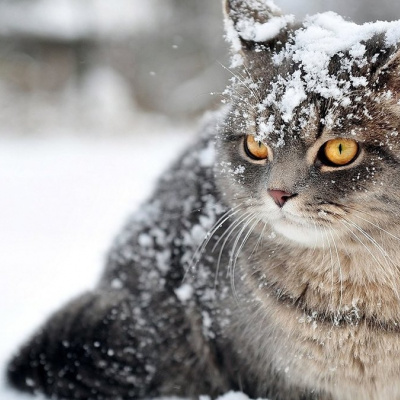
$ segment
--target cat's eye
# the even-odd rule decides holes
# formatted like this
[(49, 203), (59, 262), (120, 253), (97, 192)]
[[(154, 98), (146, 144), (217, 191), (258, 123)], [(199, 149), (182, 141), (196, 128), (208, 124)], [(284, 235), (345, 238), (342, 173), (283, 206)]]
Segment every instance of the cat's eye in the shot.
[(245, 137), (244, 144), (245, 151), (248, 157), (249, 157), (254, 160), (266, 160), (268, 157), (268, 148), (260, 141), (256, 140), (256, 139), (253, 135), (249, 135)]
[(359, 148), (358, 144), (355, 140), (344, 138), (339, 138), (327, 141), (322, 148), (322, 152), (321, 157), (323, 162), (324, 160), (326, 164), (333, 166), (344, 166), (351, 163), (357, 156), (359, 152)]

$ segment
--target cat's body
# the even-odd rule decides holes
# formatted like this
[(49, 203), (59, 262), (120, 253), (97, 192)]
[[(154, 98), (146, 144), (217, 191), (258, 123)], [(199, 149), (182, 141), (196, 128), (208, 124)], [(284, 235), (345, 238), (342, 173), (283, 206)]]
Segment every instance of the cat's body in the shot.
[(97, 290), (82, 296), (56, 314), (9, 365), (9, 378), (16, 386), (68, 399), (125, 399), (164, 395), (195, 396), (205, 393), (214, 396), (230, 390), (241, 390), (251, 396), (285, 400), (315, 399), (326, 400), (400, 400), (400, 229), (398, 225), (400, 204), (399, 151), (400, 108), (396, 94), (400, 86), (397, 44), (400, 38), (399, 24), (356, 27), (331, 14), (310, 18), (301, 29), (293, 25), (291, 17), (282, 17), (271, 2), (259, 0), (227, 0), (228, 32), (239, 55), (234, 59), (237, 66), (236, 81), (232, 83), (230, 104), (207, 123), (202, 136), (161, 179), (152, 199), (132, 218), (117, 239), (109, 257), (107, 268)]

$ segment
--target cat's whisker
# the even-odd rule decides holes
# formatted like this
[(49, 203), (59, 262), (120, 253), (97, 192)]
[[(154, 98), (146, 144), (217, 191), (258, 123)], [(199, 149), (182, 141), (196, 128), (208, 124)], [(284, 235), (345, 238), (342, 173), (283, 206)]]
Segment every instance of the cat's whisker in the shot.
[(335, 249), (338, 265), (339, 270), (340, 296), (338, 310), (340, 312), (342, 306), (343, 294), (343, 281), (342, 268), (339, 254), (335, 239), (330, 229), (328, 231), (332, 239)]
[(204, 251), (209, 242), (218, 229), (223, 226), (224, 223), (230, 218), (242, 210), (239, 208), (244, 204), (242, 203), (225, 212), (210, 229), (205, 236), (203, 241), (197, 248), (192, 257), (191, 261), (187, 267), (185, 268), (185, 272), (183, 277), (183, 281), (186, 279), (187, 275), (190, 270), (194, 270), (199, 262)]
[[(373, 226), (382, 232), (385, 233), (395, 239), (399, 241), (400, 241), (400, 239), (399, 237), (384, 229), (380, 226), (372, 222), (367, 219), (355, 214), (353, 214), (355, 217), (360, 219), (364, 221)], [(348, 206), (344, 206), (355, 211), (359, 213), (365, 214), (371, 217), (373, 217), (374, 216), (366, 212), (353, 207)]]
[(228, 239), (233, 230), (245, 220), (252, 211), (246, 211), (245, 213), (241, 215), (238, 219), (234, 220), (230, 226), (226, 229), (213, 246), (210, 252), (214, 252), (217, 248), (218, 247), (222, 240), (224, 240), (222, 247), (223, 249), (225, 242), (226, 244), (226, 239)]
[(259, 247), (264, 236), (264, 233), (268, 223), (264, 222), (264, 225), (261, 231), (258, 239), (255, 246), (254, 247), (249, 257), (248, 256), (248, 260), (249, 258), (250, 260), (254, 253), (255, 254)]
[(342, 246), (341, 247), (346, 253), (349, 258), (351, 258), (351, 256), (347, 248), (348, 247), (343, 241), (340, 235), (334, 230), (333, 232), (337, 238), (340, 242)]
[(254, 213), (248, 218), (248, 219), (245, 224), (242, 228), (237, 235), (234, 243), (232, 247), (231, 254), (229, 259), (228, 268), (228, 272), (230, 275), (230, 280), (231, 284), (232, 292), (236, 301), (238, 301), (238, 298), (235, 285), (235, 269), (237, 256), (238, 256), (242, 247), (240, 245), (239, 250), (236, 251), (236, 248), (243, 233), (246, 229), (256, 217)]
[[(395, 275), (393, 269), (393, 268), (398, 269), (397, 265), (394, 263), (389, 255), (377, 241), (373, 238), (358, 225), (352, 221), (344, 220), (353, 226), (369, 240), (374, 246), (378, 248), (382, 255), (387, 267), (387, 272), (385, 269), (384, 272), (385, 274), (388, 278), (389, 279), (392, 286), (396, 293), (397, 295), (397, 289), (395, 290), (394, 283)], [(391, 276), (392, 277), (387, 276), (388, 272)], [(384, 269), (383, 267), (382, 265), (382, 269)]]
[[(254, 224), (250, 227), (247, 233), (241, 243), (235, 255), (235, 250), (232, 250), (231, 258), (230, 261), (230, 265), (232, 262), (232, 257), (234, 257), (233, 264), (230, 268), (231, 272), (231, 283), (232, 289), (234, 293), (236, 292), (234, 278), (235, 280), (235, 272), (237, 260), (245, 244), (253, 231), (260, 221), (260, 218), (256, 219), (257, 218), (254, 213), (254, 218), (253, 218), (244, 226), (244, 230), (255, 218), (256, 220)], [(241, 232), (236, 239), (238, 241), (241, 236)], [(234, 248), (236, 248), (237, 242), (235, 242)]]
[(393, 262), (388, 254), (379, 243), (366, 232), (357, 224), (351, 221), (347, 220), (345, 220), (346, 222), (354, 227), (370, 242), (379, 250), (382, 255), (389, 272), (392, 277), (391, 282), (393, 282), (394, 277), (393, 268), (390, 267), (390, 264), (396, 268), (398, 267), (393, 263)]
[(322, 227), (324, 228), (325, 238), (329, 247), (329, 251), (331, 266), (331, 287), (330, 300), (328, 306), (329, 309), (329, 305), (330, 305), (333, 311), (334, 307), (334, 301), (333, 297), (334, 289), (334, 265), (332, 252), (330, 240), (329, 240), (326, 227)]
[[(244, 238), (237, 251), (235, 256), (234, 251), (235, 247), (236, 248), (237, 243), (235, 240), (235, 244), (233, 247), (232, 253), (231, 255), (230, 261), (230, 263), (234, 257), (234, 262), (233, 267), (235, 266), (236, 262), (237, 259), (242, 249), (248, 238), (260, 221), (260, 219), (257, 219), (255, 223), (251, 226)], [(256, 217), (255, 214), (252, 215), (255, 216), (244, 226), (244, 230)], [(239, 240), (241, 234), (239, 234), (236, 240)]]
[(384, 267), (374, 254), (369, 248), (354, 232), (349, 226), (351, 224), (346, 224), (344, 220), (343, 219), (339, 219), (339, 220), (345, 228), (349, 231), (351, 235), (355, 237), (358, 242), (363, 246), (370, 255), (372, 258), (380, 268), (384, 276), (387, 280), (387, 284), (388, 283), (395, 294), (397, 298), (400, 298), (399, 294), (391, 278)]
[(221, 246), (218, 257), (216, 269), (216, 277), (218, 277), (221, 262), (223, 253), (223, 251), (227, 242), (232, 234), (236, 229), (238, 227), (244, 222), (252, 215), (252, 211), (248, 211), (243, 215), (242, 215), (238, 220), (234, 221), (231, 225), (218, 240), (216, 244), (214, 246), (212, 250), (213, 253), (223, 238), (225, 238)]
[(243, 220), (244, 224), (243, 226), (240, 230), (236, 236), (234, 243), (232, 247), (230, 256), (228, 264), (228, 273), (230, 276), (232, 291), (236, 301), (238, 299), (235, 288), (234, 281), (234, 275), (233, 266), (236, 252), (236, 248), (241, 237), (243, 233), (246, 229), (256, 217), (253, 211), (244, 221)]
[(388, 254), (378, 242), (370, 235), (356, 223), (348, 219), (344, 218), (342, 220), (356, 228), (359, 232), (363, 234), (367, 239), (377, 247), (386, 260), (387, 260), (388, 257), (390, 261), (390, 257)]
[(313, 223), (315, 234), (314, 243), (312, 253), (313, 256), (315, 252), (317, 246), (318, 234), (319, 233), (317, 225), (314, 219), (315, 218), (310, 217), (309, 220)]
[(192, 258), (198, 262), (199, 257), (201, 257), (201, 255), (205, 249), (211, 239), (217, 230), (222, 227), (225, 222), (236, 214), (242, 210), (238, 209), (240, 210), (237, 209), (243, 205), (244, 204), (240, 204), (232, 208), (222, 215), (218, 220), (210, 229), (206, 234), (204, 239), (203, 241), (196, 250)]

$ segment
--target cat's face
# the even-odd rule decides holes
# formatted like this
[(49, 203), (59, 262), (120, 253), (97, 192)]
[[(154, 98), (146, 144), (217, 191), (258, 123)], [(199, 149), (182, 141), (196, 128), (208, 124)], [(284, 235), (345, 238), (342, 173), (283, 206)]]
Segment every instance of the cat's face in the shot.
[[(290, 27), (291, 18), (275, 16), (271, 10), (263, 14), (259, 9), (249, 14), (248, 2), (232, 1), (226, 3), (241, 46), (235, 80), (230, 88), (231, 106), (219, 138), (219, 160), (220, 182), (229, 202), (243, 211), (238, 214), (249, 226), (261, 222), (268, 222), (278, 234), (294, 243), (310, 246), (322, 246), (333, 238), (338, 246), (361, 243), (366, 234), (370, 241), (386, 232), (387, 240), (400, 233), (398, 221), (400, 210), (400, 105), (397, 96), (399, 72), (395, 35), (400, 36), (399, 25), (356, 26), (333, 14), (326, 14), (311, 18), (300, 28)], [(261, 43), (249, 40), (247, 36), (256, 37), (268, 23), (268, 18), (285, 18), (279, 36)], [(259, 13), (263, 19), (257, 22)], [(245, 21), (240, 19), (241, 12)]]

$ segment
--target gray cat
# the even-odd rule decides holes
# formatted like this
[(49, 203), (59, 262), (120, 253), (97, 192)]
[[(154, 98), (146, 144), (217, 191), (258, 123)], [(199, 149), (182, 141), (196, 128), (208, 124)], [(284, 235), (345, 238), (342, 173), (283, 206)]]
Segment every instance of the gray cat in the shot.
[(400, 87), (400, 23), (377, 23), (358, 26), (330, 12), (307, 18), (302, 25), (296, 25), (291, 16), (283, 16), (271, 0), (230, 0), (225, 2), (227, 35), (232, 44), (234, 77), (226, 95), (229, 104), (206, 123), (201, 136), (162, 177), (152, 198), (132, 217), (113, 245), (104, 275), (95, 291), (84, 294), (57, 312), (15, 357), (8, 367), (8, 380), (18, 388), (62, 399), (133, 399), (167, 395), (194, 397), (204, 393), (213, 397), (230, 390), (240, 390), (253, 397), (287, 400), (400, 399), (400, 229), (399, 225), (400, 195), (399, 163)]

